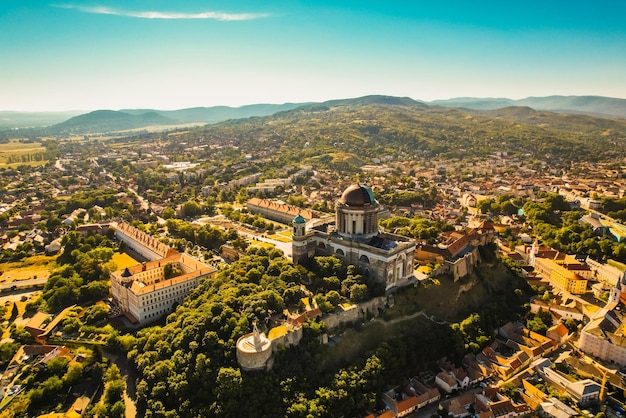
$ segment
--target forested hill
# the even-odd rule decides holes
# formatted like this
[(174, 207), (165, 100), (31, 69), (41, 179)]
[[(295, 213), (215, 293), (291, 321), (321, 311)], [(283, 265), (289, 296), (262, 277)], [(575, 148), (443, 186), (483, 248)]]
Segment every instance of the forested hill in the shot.
[(148, 112), (136, 115), (131, 114), (119, 111), (105, 110), (100, 110), (73, 117), (66, 121), (48, 128), (51, 132), (60, 133), (90, 133), (107, 132), (131, 129), (143, 127), (151, 125), (164, 125), (177, 123), (177, 121), (154, 112)]
[(319, 164), (343, 168), (370, 162), (372, 158), (403, 153), (410, 155), (438, 155), (451, 158), (482, 157), (501, 150), (520, 155), (528, 154), (556, 164), (582, 160), (593, 161), (604, 161), (622, 157), (626, 144), (626, 121), (578, 115), (565, 115), (517, 107), (491, 111), (474, 111), (433, 107), (409, 99), (400, 101), (387, 99), (382, 96), (375, 96), (355, 102), (338, 101), (306, 106), (266, 117), (230, 121), (197, 129), (175, 137), (182, 142), (200, 143), (208, 141), (236, 145), (243, 152), (262, 155), (272, 152), (287, 163), (300, 162), (315, 159)]
[(593, 116), (626, 118), (626, 99), (614, 98), (598, 96), (549, 96), (547, 97), (529, 97), (524, 99), (514, 100), (503, 98), (456, 98), (445, 100), (437, 100), (429, 103), (436, 105), (447, 107), (463, 108), (480, 110), (499, 109), (512, 106), (527, 106), (537, 110), (549, 111), (563, 113), (585, 114)]

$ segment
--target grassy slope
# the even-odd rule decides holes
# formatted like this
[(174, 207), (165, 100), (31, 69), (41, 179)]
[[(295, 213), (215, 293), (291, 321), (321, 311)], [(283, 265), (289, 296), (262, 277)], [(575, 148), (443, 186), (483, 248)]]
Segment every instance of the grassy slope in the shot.
[[(524, 289), (526, 284), (521, 282), (503, 265), (496, 261), (483, 263), (470, 275), (456, 282), (446, 277), (442, 277), (437, 280), (438, 284), (432, 284), (422, 287), (401, 289), (395, 296), (395, 306), (387, 310), (383, 318), (368, 322), (358, 329), (348, 329), (342, 333), (339, 343), (328, 352), (327, 364), (331, 366), (345, 365), (373, 350), (384, 341), (392, 341), (396, 339), (409, 338), (416, 333), (432, 331), (433, 327), (448, 327), (444, 322), (460, 322), (473, 312), (483, 309), (493, 301), (500, 298), (504, 292), (511, 294), (516, 287)], [(443, 324), (434, 323), (430, 318)]]

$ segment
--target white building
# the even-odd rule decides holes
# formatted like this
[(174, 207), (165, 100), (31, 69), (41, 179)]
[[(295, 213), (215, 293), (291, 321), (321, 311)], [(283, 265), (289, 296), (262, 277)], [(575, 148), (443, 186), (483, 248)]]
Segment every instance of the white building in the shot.
[(413, 239), (398, 235), (380, 232), (378, 226), (378, 214), (380, 206), (369, 187), (355, 183), (346, 189), (336, 204), (335, 222), (317, 223), (307, 228), (307, 220), (301, 215), (296, 216), (293, 221), (292, 260), (303, 265), (309, 259), (319, 255), (335, 255), (347, 264), (358, 266), (365, 277), (371, 277), (385, 284), (386, 290), (409, 283), (413, 278), (414, 270), (413, 263), (416, 245)]
[(626, 293), (622, 293), (622, 284), (618, 281), (618, 285), (612, 289), (609, 300), (605, 308), (599, 311), (585, 326), (581, 331), (580, 337), (578, 343), (580, 350), (591, 356), (597, 357), (603, 360), (614, 362), (626, 367), (626, 306), (624, 302), (626, 299)]
[[(214, 277), (217, 270), (213, 267), (205, 264), (186, 254), (181, 254), (146, 234), (127, 224), (123, 223), (115, 226), (118, 238), (150, 261), (120, 270), (111, 273), (111, 291), (114, 302), (119, 305), (123, 314), (133, 322), (141, 323), (154, 320), (173, 311), (199, 283), (200, 279), (207, 277)], [(171, 277), (166, 276), (172, 271), (177, 272)]]

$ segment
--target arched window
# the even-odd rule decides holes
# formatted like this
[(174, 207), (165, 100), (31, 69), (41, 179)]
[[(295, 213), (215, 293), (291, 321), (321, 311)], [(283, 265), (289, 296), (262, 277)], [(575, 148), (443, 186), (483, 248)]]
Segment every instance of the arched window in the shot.
[(360, 262), (369, 264), (370, 262), (369, 258), (365, 255), (362, 255), (359, 259)]
[(343, 250), (339, 248), (336, 250), (336, 254), (342, 256), (346, 255), (345, 254)]
[(324, 248), (325, 250), (326, 246), (324, 242), (318, 242), (318, 247), (320, 248)]

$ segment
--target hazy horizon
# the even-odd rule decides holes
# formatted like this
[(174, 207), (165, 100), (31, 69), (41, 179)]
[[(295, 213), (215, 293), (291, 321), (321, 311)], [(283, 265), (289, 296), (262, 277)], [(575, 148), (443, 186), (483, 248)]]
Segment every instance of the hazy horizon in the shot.
[(4, 59), (0, 71), (0, 111), (60, 111), (141, 108), (167, 110), (200, 107), (315, 102), (377, 94), (411, 97), (416, 100), (428, 101), (464, 97), (521, 99), (557, 95), (626, 98), (626, 48), (626, 31), (622, 20), (626, 7), (623, 2), (570, 3), (529, 1), (473, 3), (455, 0), (414, 5), (392, 0), (383, 3), (372, 1), (273, 1), (265, 2), (240, 1), (235, 4), (207, 1), (200, 5), (192, 1), (106, 0), (99, 2), (53, 3), (27, 0), (0, 5), (0, 52)]

